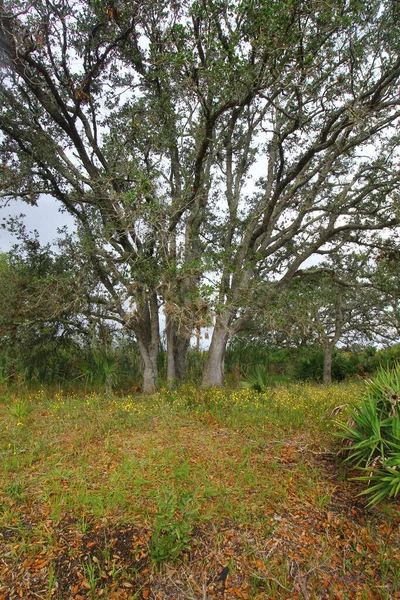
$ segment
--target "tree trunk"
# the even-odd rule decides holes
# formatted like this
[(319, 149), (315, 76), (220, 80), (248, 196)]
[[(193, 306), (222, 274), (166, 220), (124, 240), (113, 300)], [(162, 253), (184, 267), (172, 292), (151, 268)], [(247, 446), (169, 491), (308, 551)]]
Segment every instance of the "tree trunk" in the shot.
[(158, 380), (158, 367), (157, 362), (160, 342), (158, 306), (157, 297), (156, 293), (151, 293), (147, 298), (139, 302), (137, 306), (135, 321), (133, 325), (133, 329), (137, 339), (143, 367), (143, 390), (146, 394), (156, 392)]
[(324, 365), (323, 368), (323, 384), (329, 384), (332, 380), (332, 358), (333, 350), (342, 334), (344, 322), (343, 309), (343, 305), (344, 301), (343, 296), (343, 291), (341, 288), (337, 294), (335, 300), (335, 329), (333, 337), (325, 337), (323, 344)]
[(156, 353), (154, 346), (153, 348), (152, 345), (146, 346), (138, 337), (138, 343), (143, 366), (143, 391), (146, 393), (153, 393), (157, 390), (158, 374), (158, 368), (157, 364), (158, 348)]
[(332, 361), (333, 345), (329, 344), (324, 344), (323, 349), (323, 360), (324, 358), (323, 367), (323, 384), (327, 384), (331, 383), (332, 379)]
[(174, 328), (173, 324), (167, 316), (166, 323), (166, 334), (167, 356), (167, 381), (169, 386), (173, 385), (176, 378), (175, 360), (174, 345)]
[(180, 335), (176, 337), (175, 344), (175, 362), (176, 378), (180, 380), (184, 380), (186, 376), (187, 362), (187, 354), (189, 349), (190, 343), (190, 339), (185, 335)]
[(213, 387), (218, 387), (222, 386), (224, 378), (224, 361), (227, 343), (229, 338), (229, 336), (227, 328), (221, 321), (217, 320), (213, 333), (208, 355), (203, 374), (202, 387), (206, 388)]
[(176, 325), (173, 321), (167, 319), (166, 331), (167, 339), (167, 376), (168, 384), (172, 385), (175, 380), (184, 380), (186, 375), (187, 359), (187, 354), (190, 344), (190, 338), (187, 332), (178, 332)]

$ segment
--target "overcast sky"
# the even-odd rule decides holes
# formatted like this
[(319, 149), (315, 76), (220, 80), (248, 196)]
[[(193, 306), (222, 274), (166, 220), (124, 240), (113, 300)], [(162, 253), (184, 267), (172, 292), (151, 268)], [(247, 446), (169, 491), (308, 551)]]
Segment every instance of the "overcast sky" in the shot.
[[(44, 244), (51, 242), (57, 237), (57, 228), (67, 225), (73, 231), (73, 219), (67, 214), (59, 211), (59, 205), (50, 197), (41, 197), (38, 202), (38, 206), (31, 206), (21, 201), (11, 201), (7, 207), (0, 208), (0, 224), (3, 224), (9, 217), (13, 217), (22, 214), (26, 215), (23, 221), (28, 231), (32, 231), (36, 229), (39, 233), (41, 243)], [(1, 227), (0, 232), (0, 251), (5, 252), (11, 249), (14, 244), (17, 243), (17, 239)]]

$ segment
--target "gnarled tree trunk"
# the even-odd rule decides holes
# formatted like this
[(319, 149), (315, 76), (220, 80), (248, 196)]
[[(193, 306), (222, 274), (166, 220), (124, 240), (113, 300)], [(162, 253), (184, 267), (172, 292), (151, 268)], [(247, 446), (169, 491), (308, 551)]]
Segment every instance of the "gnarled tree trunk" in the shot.
[(222, 386), (224, 378), (224, 362), (227, 343), (229, 338), (229, 334), (227, 326), (221, 318), (217, 318), (214, 329), (208, 355), (203, 374), (202, 383), (202, 387), (206, 388), (213, 387), (218, 387)]
[(151, 292), (148, 297), (138, 302), (136, 312), (135, 320), (133, 325), (133, 329), (137, 339), (143, 367), (143, 390), (146, 394), (156, 392), (158, 380), (158, 367), (157, 362), (159, 351), (160, 342), (158, 304), (156, 292)]
[(156, 352), (154, 345), (145, 345), (139, 337), (138, 342), (143, 368), (143, 391), (146, 393), (153, 393), (157, 390), (158, 374), (157, 360), (158, 352), (158, 348)]

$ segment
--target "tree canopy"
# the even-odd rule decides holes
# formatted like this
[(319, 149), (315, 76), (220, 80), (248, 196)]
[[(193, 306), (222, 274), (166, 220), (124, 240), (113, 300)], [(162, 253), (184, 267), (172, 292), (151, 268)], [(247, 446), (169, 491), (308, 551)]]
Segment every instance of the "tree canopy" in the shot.
[(16, 197), (35, 204), (43, 193), (51, 196), (76, 219), (82, 268), (99, 284), (93, 298), (111, 317), (136, 334), (144, 366), (144, 388), (149, 391), (156, 387), (161, 307), (165, 313), (169, 378), (184, 377), (185, 358), (193, 328), (213, 322), (213, 333), (203, 381), (206, 386), (222, 384), (224, 355), (228, 339), (241, 329), (261, 305), (281, 292), (310, 257), (363, 244), (370, 246), (400, 224), (398, 148), (400, 66), (397, 3), (392, 1), (338, 0), (328, 5), (317, 0), (236, 0), (120, 2), (56, 0), (0, 0), (0, 61), (1, 196), (8, 202)]

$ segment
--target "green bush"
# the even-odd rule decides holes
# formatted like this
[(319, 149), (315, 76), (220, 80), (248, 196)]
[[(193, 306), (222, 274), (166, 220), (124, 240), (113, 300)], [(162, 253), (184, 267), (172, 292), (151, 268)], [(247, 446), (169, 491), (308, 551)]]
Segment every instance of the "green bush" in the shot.
[(251, 389), (258, 392), (264, 392), (271, 384), (271, 378), (264, 365), (258, 364), (253, 369), (249, 371), (246, 377), (246, 380), (241, 382), (241, 387), (244, 389)]
[(332, 363), (332, 379), (336, 381), (342, 381), (346, 379), (351, 378), (357, 375), (359, 371), (359, 362), (356, 355), (352, 353), (344, 352), (338, 349), (334, 349)]
[(392, 370), (381, 370), (374, 379), (368, 382), (367, 387), (360, 404), (352, 407), (350, 414), (350, 420), (346, 423), (338, 423), (340, 436), (345, 442), (344, 450), (347, 455), (346, 460), (352, 466), (361, 469), (364, 474), (354, 479), (365, 482), (368, 486), (359, 495), (370, 495), (369, 505), (373, 505), (388, 497), (396, 497), (400, 490), (400, 366)]
[(294, 378), (301, 381), (322, 381), (323, 369), (323, 354), (321, 349), (315, 346), (311, 346), (301, 350), (294, 366), (293, 373)]
[(155, 516), (155, 523), (149, 544), (149, 554), (152, 560), (156, 565), (160, 566), (166, 561), (176, 561), (186, 551), (190, 549), (192, 537), (193, 523), (197, 515), (197, 510), (194, 504), (193, 497), (189, 494), (178, 496), (173, 490), (167, 489), (163, 489), (160, 496), (156, 499), (157, 505), (157, 512)]
[[(293, 373), (293, 377), (301, 381), (314, 381), (321, 382), (323, 377), (323, 367), (324, 361), (322, 348), (316, 346), (311, 346), (299, 349), (298, 357), (294, 364)], [(347, 352), (334, 348), (332, 358), (332, 379), (335, 381), (342, 381), (358, 374), (358, 360), (355, 354)]]
[(395, 368), (399, 364), (400, 360), (400, 344), (395, 344), (395, 345), (382, 349), (377, 352), (375, 357), (378, 364), (381, 368), (390, 369)]
[(362, 495), (371, 493), (370, 501), (370, 505), (376, 504), (385, 498), (394, 498), (400, 493), (400, 452), (399, 452), (387, 458), (382, 469), (368, 469), (369, 474), (363, 477), (358, 478), (359, 480), (366, 481), (370, 484), (368, 488), (359, 494)]

